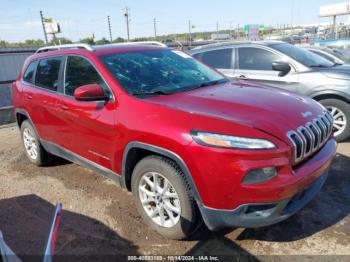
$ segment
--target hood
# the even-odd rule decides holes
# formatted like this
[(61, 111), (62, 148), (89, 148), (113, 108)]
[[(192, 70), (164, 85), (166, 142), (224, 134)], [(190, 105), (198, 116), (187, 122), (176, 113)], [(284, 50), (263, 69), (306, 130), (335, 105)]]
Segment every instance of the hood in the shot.
[(343, 65), (337, 65), (329, 68), (325, 68), (319, 69), (319, 72), (323, 73), (325, 75), (330, 78), (335, 79), (350, 80), (350, 65), (345, 65), (345, 64)]
[(228, 82), (228, 83), (201, 88), (171, 95), (154, 97), (149, 99), (150, 102), (175, 109), (201, 115), (222, 119), (254, 128), (264, 131), (281, 139), (286, 141), (286, 133), (292, 129), (295, 129), (316, 117), (325, 110), (321, 105), (310, 98), (305, 97), (276, 88), (249, 83), (235, 82)]

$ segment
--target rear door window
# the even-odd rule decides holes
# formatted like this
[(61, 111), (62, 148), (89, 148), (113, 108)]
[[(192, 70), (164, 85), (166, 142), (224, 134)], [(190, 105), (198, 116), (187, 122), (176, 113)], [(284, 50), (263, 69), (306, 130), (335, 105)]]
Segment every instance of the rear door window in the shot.
[(37, 65), (37, 61), (34, 61), (30, 63), (25, 72), (23, 76), (23, 80), (28, 83), (34, 83), (34, 76)]
[(232, 53), (233, 49), (231, 48), (227, 48), (225, 49), (224, 49), (209, 51), (203, 53), (202, 52), (200, 56), (194, 57), (198, 58), (204, 63), (212, 67), (212, 68), (223, 69), (231, 69), (232, 67)]
[(59, 74), (60, 68), (62, 61), (62, 57), (51, 57), (53, 58), (48, 58), (40, 60), (40, 61), (37, 68), (35, 79), (35, 85), (52, 91), (57, 91), (59, 83)]

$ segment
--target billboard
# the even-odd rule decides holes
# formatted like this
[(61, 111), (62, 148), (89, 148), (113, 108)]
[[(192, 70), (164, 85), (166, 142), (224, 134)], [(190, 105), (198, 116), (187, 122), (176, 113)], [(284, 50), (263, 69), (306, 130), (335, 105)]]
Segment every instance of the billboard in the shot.
[(57, 23), (53, 22), (49, 23), (45, 22), (44, 24), (46, 33), (49, 34), (54, 34), (59, 33), (61, 32), (60, 25)]
[(252, 41), (256, 41), (260, 39), (259, 34), (260, 25), (256, 24), (249, 24), (251, 25), (246, 25), (244, 28), (245, 33), (247, 30), (248, 40)]
[(320, 11), (319, 16), (321, 17), (325, 17), (343, 15), (350, 14), (350, 3), (348, 2), (344, 3), (342, 3), (329, 5), (325, 5), (320, 7)]

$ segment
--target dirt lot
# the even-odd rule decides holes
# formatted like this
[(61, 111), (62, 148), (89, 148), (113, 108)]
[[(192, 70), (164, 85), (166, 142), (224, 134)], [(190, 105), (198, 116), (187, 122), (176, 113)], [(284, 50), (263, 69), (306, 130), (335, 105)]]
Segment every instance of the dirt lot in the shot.
[[(57, 253), (61, 255), (130, 255), (135, 254), (154, 255), (242, 255), (252, 261), (257, 259), (268, 260), (289, 257), (285, 255), (306, 255), (305, 259), (316, 258), (320, 255), (344, 255), (339, 258), (345, 261), (350, 254), (350, 142), (339, 144), (337, 157), (332, 167), (332, 175), (316, 198), (300, 212), (288, 220), (273, 226), (257, 229), (239, 229), (222, 232), (211, 233), (202, 228), (190, 241), (174, 241), (163, 238), (145, 226), (136, 211), (131, 194), (121, 189), (111, 181), (100, 175), (71, 163), (61, 163), (51, 167), (39, 168), (29, 163), (22, 150), (17, 127), (0, 128), (0, 229), (4, 232), (5, 239), (17, 254), (26, 255), (41, 254), (46, 237), (50, 212), (57, 201), (62, 202), (64, 209), (57, 247)], [(321, 256), (334, 261), (334, 256)], [(275, 257), (270, 255), (284, 255)]]

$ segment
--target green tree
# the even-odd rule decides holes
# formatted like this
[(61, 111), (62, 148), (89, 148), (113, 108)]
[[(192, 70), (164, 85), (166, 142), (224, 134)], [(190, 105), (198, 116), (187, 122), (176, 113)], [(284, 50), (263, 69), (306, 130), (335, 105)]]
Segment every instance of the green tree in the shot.
[(108, 44), (111, 42), (109, 41), (105, 38), (103, 38), (101, 39), (96, 41), (95, 44), (100, 45)]
[(125, 42), (125, 39), (124, 39), (120, 37), (117, 38), (112, 41), (112, 43), (120, 43)]
[(53, 39), (48, 43), (51, 45), (57, 45), (66, 44), (70, 44), (73, 42), (69, 39), (64, 37), (57, 37)]
[(80, 41), (80, 43), (84, 43), (88, 44), (93, 45), (95, 44), (94, 39), (93, 37), (85, 37), (87, 38), (80, 39), (79, 43)]

